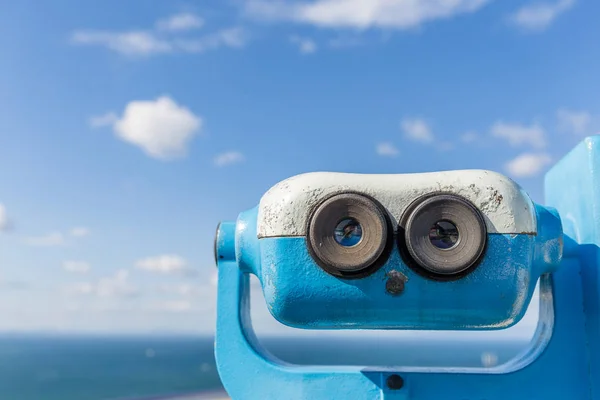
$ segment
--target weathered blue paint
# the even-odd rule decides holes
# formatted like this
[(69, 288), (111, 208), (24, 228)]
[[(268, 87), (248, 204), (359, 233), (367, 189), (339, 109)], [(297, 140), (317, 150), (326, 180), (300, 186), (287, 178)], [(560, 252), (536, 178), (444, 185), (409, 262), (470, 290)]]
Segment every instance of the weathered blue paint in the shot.
[[(371, 307), (382, 306), (385, 310), (370, 315), (373, 320), (370, 328), (389, 324), (391, 301), (402, 302), (401, 311), (412, 310), (416, 305), (439, 306), (434, 297), (439, 295), (453, 323), (457, 323), (458, 308), (462, 293), (453, 298), (450, 291), (438, 283), (421, 281), (404, 268), (399, 258), (393, 258), (383, 267), (383, 271), (393, 266), (409, 276), (405, 293), (397, 298), (384, 298), (376, 281), (384, 278), (381, 271), (366, 279), (365, 283), (336, 281), (328, 275), (319, 273), (303, 248), (301, 238), (270, 239), (260, 242), (252, 234), (253, 211), (240, 215), (234, 236), (232, 225), (223, 224), (217, 236), (219, 267), (216, 349), (217, 365), (224, 384), (232, 399), (256, 400), (279, 399), (366, 399), (462, 400), (547, 399), (600, 399), (600, 317), (600, 302), (598, 264), (600, 233), (600, 181), (597, 176), (600, 165), (600, 140), (596, 137), (588, 139), (574, 150), (546, 176), (546, 207), (536, 206), (538, 231), (536, 236), (520, 235), (514, 237), (494, 236), (485, 261), (470, 277), (472, 284), (443, 283), (486, 297), (478, 303), (492, 301), (489, 316), (465, 304), (470, 319), (498, 319), (497, 310), (506, 305), (479, 288), (486, 287), (485, 279), (497, 279), (492, 271), (494, 265), (502, 271), (508, 263), (519, 266), (504, 280), (495, 281), (509, 296), (520, 295), (528, 302), (532, 283), (540, 272), (540, 321), (530, 348), (508, 363), (492, 368), (428, 368), (389, 366), (379, 368), (342, 366), (320, 367), (290, 365), (274, 358), (263, 349), (254, 336), (249, 315), (249, 272), (256, 273), (260, 278), (274, 315), (292, 315), (291, 319), (312, 328), (311, 321), (302, 316), (302, 306), (309, 314), (315, 312), (302, 297), (314, 297), (314, 304), (321, 302), (323, 308), (334, 309), (337, 315), (328, 322), (352, 323), (354, 318), (364, 325), (365, 302)], [(406, 383), (402, 389), (393, 391), (386, 387), (385, 380), (393, 373), (401, 376)], [(512, 287), (522, 281), (512, 279), (519, 271), (528, 273), (530, 281), (525, 286)], [(439, 329), (448, 329), (448, 319), (436, 321), (429, 317), (426, 322)], [(562, 217), (564, 234), (564, 255), (560, 226), (558, 215)], [(362, 299), (362, 305), (345, 295), (345, 291)], [(282, 275), (299, 273), (295, 283)], [(471, 324), (466, 317), (458, 322), (458, 328)], [(286, 263), (273, 264), (278, 258), (287, 256)], [(301, 279), (312, 281), (315, 286), (302, 285)], [(349, 311), (341, 313), (342, 297)], [(330, 293), (331, 298), (319, 293), (316, 287)], [(296, 291), (300, 294), (287, 299), (283, 296)], [(292, 305), (279, 304), (292, 299)], [(289, 307), (278, 312), (277, 307)], [(474, 275), (481, 268), (481, 276)]]
[[(353, 329), (461, 329), (479, 328), (498, 329), (510, 326), (522, 318), (534, 290), (537, 277), (530, 279), (535, 237), (531, 235), (490, 235), (485, 259), (474, 271), (462, 279), (449, 282), (431, 280), (419, 275), (403, 263), (395, 245), (387, 263), (374, 273), (362, 279), (341, 279), (327, 273), (314, 262), (307, 250), (305, 238), (269, 238), (260, 240), (262, 267), (260, 278), (266, 303), (273, 316), (280, 322), (297, 328), (324, 329), (338, 328)], [(401, 295), (393, 296), (386, 292), (386, 282), (390, 272), (394, 270), (406, 275), (405, 289)]]

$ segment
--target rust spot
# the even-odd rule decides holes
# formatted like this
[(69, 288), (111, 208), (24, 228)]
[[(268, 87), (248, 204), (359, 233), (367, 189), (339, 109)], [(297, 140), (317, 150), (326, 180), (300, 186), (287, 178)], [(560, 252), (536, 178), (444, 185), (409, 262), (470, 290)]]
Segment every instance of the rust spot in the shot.
[(487, 189), (488, 193), (484, 199), (480, 201), (480, 209), (484, 212), (494, 212), (499, 209), (504, 199), (502, 194), (500, 194), (498, 190), (488, 185)]
[(396, 270), (392, 270), (386, 274), (387, 278), (386, 285), (386, 292), (393, 296), (397, 296), (401, 294), (404, 290), (405, 284), (408, 279), (404, 274)]
[(503, 195), (498, 193), (498, 190), (494, 190), (493, 194), (492, 195), (492, 202), (494, 202), (496, 206), (498, 206), (502, 203), (503, 199)]

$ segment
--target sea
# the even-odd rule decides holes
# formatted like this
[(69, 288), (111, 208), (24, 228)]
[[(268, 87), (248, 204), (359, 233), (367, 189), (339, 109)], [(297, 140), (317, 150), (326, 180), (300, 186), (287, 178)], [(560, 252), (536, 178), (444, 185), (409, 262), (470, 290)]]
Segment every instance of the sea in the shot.
[[(215, 364), (213, 338), (197, 336), (117, 336), (37, 334), (0, 334), (0, 400), (103, 400), (146, 399), (179, 394), (210, 392), (223, 390)], [(513, 341), (494, 342), (439, 342), (423, 344), (417, 341), (397, 340), (363, 341), (359, 338), (332, 339), (275, 337), (263, 340), (263, 344), (272, 354), (285, 361), (297, 364), (338, 365), (410, 365), (433, 366), (493, 366), (515, 357), (524, 347), (524, 343)]]

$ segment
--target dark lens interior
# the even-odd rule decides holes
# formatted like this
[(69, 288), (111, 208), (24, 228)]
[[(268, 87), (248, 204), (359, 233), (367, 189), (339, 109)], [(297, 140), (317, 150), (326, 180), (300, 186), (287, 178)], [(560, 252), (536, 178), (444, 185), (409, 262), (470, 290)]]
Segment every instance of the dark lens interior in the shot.
[(458, 243), (459, 239), (459, 234), (458, 229), (455, 224), (450, 221), (445, 220), (441, 220), (433, 224), (430, 230), (429, 235), (429, 239), (434, 246), (440, 249), (444, 250), (449, 249), (453, 247)]
[(345, 247), (349, 247), (357, 245), (361, 240), (363, 235), (362, 228), (359, 222), (352, 218), (345, 218), (337, 224), (334, 234), (335, 239), (338, 244)]

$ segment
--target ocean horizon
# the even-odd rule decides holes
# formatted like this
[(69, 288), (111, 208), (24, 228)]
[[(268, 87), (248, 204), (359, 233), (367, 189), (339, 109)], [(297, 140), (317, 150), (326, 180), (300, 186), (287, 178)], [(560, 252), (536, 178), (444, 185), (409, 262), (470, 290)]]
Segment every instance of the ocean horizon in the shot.
[[(211, 335), (171, 334), (138, 334), (20, 333), (0, 333), (0, 398), (8, 400), (113, 400), (158, 398), (166, 396), (224, 391), (214, 360), (214, 339)], [(334, 365), (338, 364), (367, 365), (476, 366), (502, 363), (514, 357), (524, 346), (523, 342), (506, 340), (491, 343), (484, 341), (422, 342), (418, 340), (408, 340), (344, 338), (290, 337), (269, 337), (262, 340), (263, 345), (276, 357), (294, 364)]]

